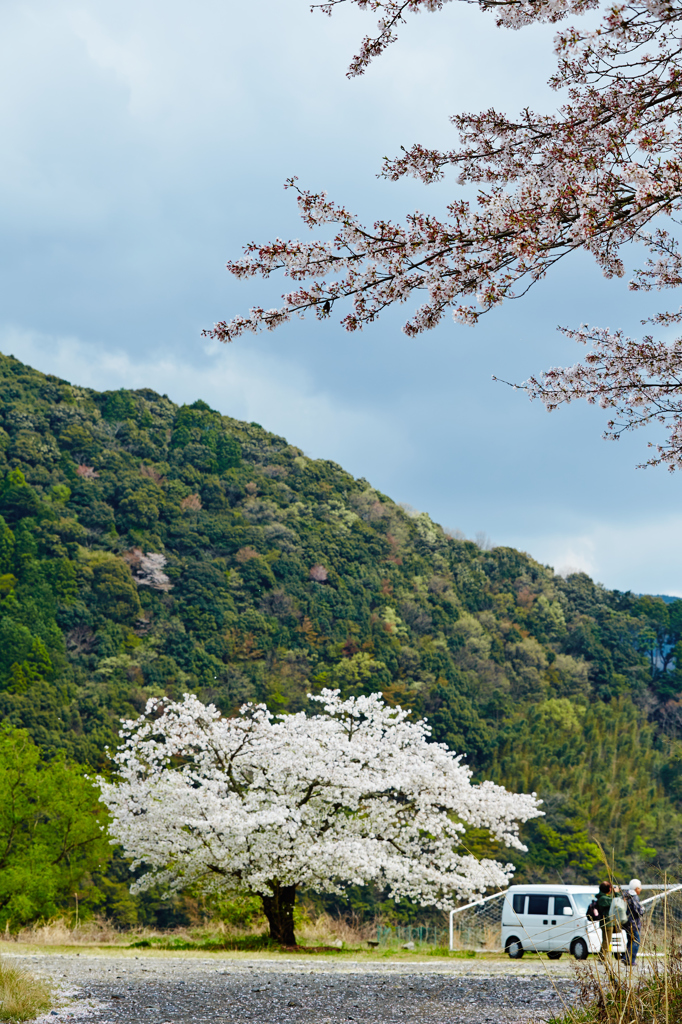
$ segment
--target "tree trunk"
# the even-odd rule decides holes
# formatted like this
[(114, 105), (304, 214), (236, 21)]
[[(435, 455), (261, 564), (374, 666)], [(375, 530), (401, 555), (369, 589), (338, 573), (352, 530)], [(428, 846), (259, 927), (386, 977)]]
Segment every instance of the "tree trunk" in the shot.
[(270, 937), (280, 945), (291, 947), (296, 946), (293, 912), (294, 908), (296, 889), (296, 885), (283, 886), (276, 882), (271, 882), (272, 896), (261, 895), (264, 912), (270, 926)]

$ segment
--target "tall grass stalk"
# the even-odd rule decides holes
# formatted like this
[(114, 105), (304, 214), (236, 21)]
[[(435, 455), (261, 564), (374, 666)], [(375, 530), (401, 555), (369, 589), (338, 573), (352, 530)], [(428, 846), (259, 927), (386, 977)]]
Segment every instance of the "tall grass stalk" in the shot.
[[(667, 923), (668, 899), (666, 895), (663, 899), (664, 907), (663, 906), (664, 917), (664, 950), (668, 950), (668, 934)], [(668, 977), (669, 973), (666, 969), (664, 973), (664, 980), (665, 986), (664, 990), (665, 994), (665, 1012), (666, 1024), (669, 1024), (669, 1009), (668, 986)], [(665, 875), (664, 882), (667, 889), (667, 874)]]
[(21, 1022), (31, 1020), (39, 1013), (48, 1009), (51, 1004), (51, 988), (47, 983), (24, 970), (0, 961), (0, 1021), (11, 1022)]
[(633, 969), (620, 961), (592, 962), (576, 965), (580, 988), (576, 1003), (561, 1015), (551, 1019), (547, 1024), (678, 1024), (682, 1019), (682, 947), (672, 940), (669, 950), (661, 957), (653, 956), (645, 963)]

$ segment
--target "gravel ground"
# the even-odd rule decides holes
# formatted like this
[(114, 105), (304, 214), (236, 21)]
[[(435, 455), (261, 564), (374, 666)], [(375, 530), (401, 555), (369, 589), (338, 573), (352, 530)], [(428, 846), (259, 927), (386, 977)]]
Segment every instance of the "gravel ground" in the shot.
[(93, 1024), (196, 1024), (207, 1020), (219, 1024), (339, 1024), (351, 1021), (361, 1024), (516, 1024), (551, 1017), (573, 998), (575, 990), (570, 964), (536, 960), (520, 963), (507, 961), (375, 962), (331, 961), (327, 959), (256, 960), (200, 959), (171, 955), (164, 957), (46, 953), (12, 956), (12, 961), (58, 983), (65, 998), (60, 1009), (40, 1019), (54, 1023), (88, 1017)]

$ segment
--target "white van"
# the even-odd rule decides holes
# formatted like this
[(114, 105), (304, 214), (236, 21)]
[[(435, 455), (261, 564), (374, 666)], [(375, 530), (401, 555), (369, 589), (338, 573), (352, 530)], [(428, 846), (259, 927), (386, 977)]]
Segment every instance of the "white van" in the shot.
[[(570, 952), (579, 960), (585, 960), (590, 953), (596, 953), (600, 950), (602, 934), (598, 924), (586, 917), (587, 907), (597, 895), (598, 885), (513, 885), (505, 894), (502, 912), (501, 927), (502, 947), (512, 959), (520, 959), (526, 951), (546, 951), (551, 959), (557, 959), (565, 952)], [(615, 954), (626, 949), (626, 937), (623, 931), (614, 931), (611, 949)]]

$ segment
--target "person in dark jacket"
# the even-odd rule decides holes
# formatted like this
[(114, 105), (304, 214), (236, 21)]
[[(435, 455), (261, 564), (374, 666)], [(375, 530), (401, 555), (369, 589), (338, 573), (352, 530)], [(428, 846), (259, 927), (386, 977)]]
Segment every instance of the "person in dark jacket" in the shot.
[(596, 901), (599, 914), (599, 922), (602, 933), (602, 939), (600, 953), (599, 955), (603, 958), (607, 957), (610, 951), (613, 932), (613, 924), (610, 919), (611, 904), (613, 899), (612, 883), (605, 881), (600, 883)]
[(627, 920), (625, 924), (625, 929), (627, 937), (627, 950), (623, 958), (626, 963), (634, 966), (640, 945), (641, 929), (643, 914), (643, 908), (639, 898), (641, 891), (641, 880), (632, 878), (627, 889), (623, 894), (627, 907)]

